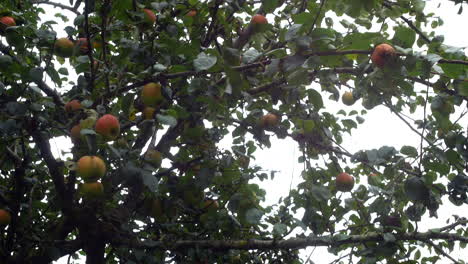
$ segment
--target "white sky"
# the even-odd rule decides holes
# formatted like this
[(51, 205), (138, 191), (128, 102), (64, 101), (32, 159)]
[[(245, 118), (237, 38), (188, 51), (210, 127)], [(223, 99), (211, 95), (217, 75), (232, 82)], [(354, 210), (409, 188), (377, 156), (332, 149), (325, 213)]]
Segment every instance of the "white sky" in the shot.
[[(419, 137), (402, 123), (397, 117), (392, 115), (386, 108), (379, 106), (370, 111), (363, 117), (367, 120), (353, 131), (353, 137), (345, 136), (343, 146), (352, 153), (360, 149), (367, 149), (378, 148), (384, 145), (393, 146), (398, 150), (403, 145), (419, 146)], [(278, 171), (273, 181), (262, 182), (261, 185), (267, 192), (265, 205), (277, 204), (279, 198), (287, 196), (291, 182), (293, 187), (302, 180), (300, 176), (303, 164), (297, 164), (297, 158), (301, 155), (296, 143), (292, 139), (278, 140), (272, 136), (272, 148), (256, 151), (256, 161), (252, 160), (251, 164), (259, 165), (266, 169)], [(438, 29), (437, 33), (445, 36), (445, 44), (461, 47), (468, 47), (468, 34), (462, 32), (468, 21), (468, 9), (461, 15), (457, 15), (458, 8), (454, 9), (451, 1), (426, 1), (426, 13), (431, 11), (439, 15), (444, 21), (444, 25)], [(444, 204), (439, 210), (439, 219), (425, 217), (420, 225), (420, 231), (445, 225), (445, 220), (453, 214), (468, 217), (468, 212), (465, 205), (461, 207), (456, 207), (446, 200)], [(318, 263), (327, 263), (333, 261), (337, 257), (328, 253), (326, 248), (322, 247), (314, 249), (310, 247), (302, 251), (305, 260), (313, 250), (311, 259)], [(60, 156), (57, 146), (70, 146), (69, 139), (60, 138), (53, 141), (52, 144), (56, 157)], [(339, 102), (325, 101), (328, 112), (335, 112), (344, 106)], [(60, 12), (72, 18), (74, 14), (42, 5), (47, 11), (47, 16)], [(468, 254), (456, 249), (451, 255), (455, 258), (468, 259)], [(66, 36), (62, 29), (67, 25), (60, 23), (53, 28), (59, 33), (58, 37)], [(361, 103), (359, 100), (355, 105), (346, 109), (361, 109)], [(55, 263), (66, 263), (68, 257), (64, 257)], [(421, 119), (422, 114), (417, 112), (414, 117)], [(437, 8), (438, 2), (443, 2), (442, 8)], [(82, 259), (73, 263), (85, 263)], [(72, 25), (73, 20), (67, 24)], [(468, 120), (462, 121), (467, 124)], [(297, 216), (300, 220), (302, 215)]]

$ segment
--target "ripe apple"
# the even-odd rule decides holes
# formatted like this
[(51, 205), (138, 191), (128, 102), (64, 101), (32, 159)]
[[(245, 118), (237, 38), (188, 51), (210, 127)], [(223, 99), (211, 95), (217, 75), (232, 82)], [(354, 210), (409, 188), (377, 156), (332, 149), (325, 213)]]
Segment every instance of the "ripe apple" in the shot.
[(153, 119), (154, 117), (155, 111), (156, 113), (156, 108), (152, 107), (145, 107), (142, 112), (144, 119), (149, 120)]
[(271, 113), (269, 113), (261, 117), (260, 122), (260, 126), (265, 129), (271, 129), (277, 126), (278, 126), (280, 120), (279, 119), (278, 115)]
[(77, 111), (82, 108), (80, 101), (76, 100), (72, 100), (65, 104), (65, 111), (70, 113), (73, 112)]
[[(87, 38), (78, 38), (75, 43), (75, 44), (78, 48), (81, 55), (85, 55), (88, 54), (88, 43)], [(92, 44), (91, 43), (91, 48), (93, 48)]]
[(76, 124), (78, 125), (73, 126), (70, 131), (70, 137), (71, 135), (72, 142), (78, 143), (80, 141), (81, 135), (80, 133), (81, 129), (80, 124)]
[(15, 19), (9, 16), (5, 16), (0, 18), (0, 33), (4, 33), (7, 28), (12, 26), (16, 26), (16, 24)]
[(117, 118), (111, 114), (107, 114), (98, 119), (95, 125), (95, 131), (99, 134), (103, 136), (106, 140), (113, 140), (117, 138), (119, 136), (120, 132), (120, 124)]
[(97, 198), (102, 197), (102, 196), (104, 193), (104, 188), (102, 183), (98, 182), (85, 182), (87, 183), (83, 183), (80, 187), (80, 191), (83, 196), (83, 197), (90, 198)]
[(161, 85), (158, 83), (151, 82), (143, 86), (143, 88), (141, 92), (141, 98), (143, 103), (147, 106), (155, 106), (160, 102), (164, 99), (163, 98), (161, 90)]
[(266, 30), (266, 26), (268, 25), (268, 21), (265, 16), (260, 14), (257, 14), (253, 16), (250, 23), (254, 32), (262, 32)]
[(149, 149), (145, 154), (143, 159), (155, 167), (160, 167), (162, 162), (162, 156), (160, 152), (154, 149)]
[(342, 96), (342, 102), (346, 105), (350, 106), (354, 104), (355, 102), (354, 96), (353, 96), (352, 92), (346, 91)]
[(66, 58), (71, 57), (73, 54), (74, 49), (74, 45), (72, 41), (67, 38), (60, 38), (56, 40), (54, 44), (54, 51), (56, 55), (61, 57)]
[(142, 10), (144, 13), (144, 22), (145, 26), (151, 26), (156, 22), (157, 18), (155, 14), (152, 10), (148, 9), (144, 9)]
[(100, 158), (96, 156), (83, 156), (78, 160), (77, 165), (77, 169), (76, 169), (78, 176), (80, 176), (86, 182), (93, 182), (101, 178), (105, 175), (106, 170), (106, 166), (103, 160)]
[(342, 172), (344, 173), (340, 173), (336, 178), (336, 188), (338, 191), (345, 192), (349, 192), (353, 189), (354, 185), (354, 178), (350, 175), (346, 173)]
[(6, 225), (10, 224), (11, 220), (11, 216), (9, 212), (3, 209), (0, 209), (0, 225)]
[(193, 9), (191, 10), (187, 13), (188, 18), (189, 17), (195, 17), (197, 15), (197, 11)]
[(380, 68), (382, 68), (386, 65), (395, 57), (396, 53), (395, 49), (390, 45), (385, 43), (376, 46), (371, 56), (371, 60), (373, 64)]

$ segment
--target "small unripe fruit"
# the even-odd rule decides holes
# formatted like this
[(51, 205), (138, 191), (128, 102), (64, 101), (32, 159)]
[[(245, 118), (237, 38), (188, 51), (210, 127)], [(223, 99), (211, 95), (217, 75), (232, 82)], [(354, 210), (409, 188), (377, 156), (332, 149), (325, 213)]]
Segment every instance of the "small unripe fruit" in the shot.
[[(80, 55), (84, 55), (88, 54), (88, 43), (87, 38), (80, 38), (76, 40), (76, 46), (78, 47)], [(91, 43), (91, 48), (93, 48), (92, 44)]]
[(188, 17), (195, 17), (197, 15), (197, 11), (195, 10), (190, 10), (187, 14)]
[(103, 136), (105, 140), (113, 140), (117, 138), (119, 136), (120, 132), (120, 124), (117, 118), (111, 114), (107, 114), (98, 119), (95, 125), (95, 131), (99, 134)]
[(73, 142), (78, 143), (80, 141), (81, 135), (81, 128), (79, 124), (76, 125), (71, 128), (70, 133), (72, 141)]
[(66, 58), (71, 57), (73, 54), (74, 49), (74, 45), (72, 41), (67, 38), (58, 38), (54, 44), (54, 51), (56, 55), (61, 57)]
[(158, 83), (151, 82), (143, 86), (143, 88), (141, 92), (141, 98), (143, 103), (147, 106), (155, 106), (160, 102), (164, 99), (163, 98), (161, 90), (161, 85)]
[(156, 113), (156, 108), (152, 107), (145, 107), (143, 111), (142, 112), (144, 119), (149, 120), (153, 119), (154, 117), (155, 111)]
[(98, 198), (103, 196), (104, 192), (104, 188), (101, 182), (89, 182), (87, 183), (83, 183), (81, 186), (80, 190), (83, 197), (90, 198)]
[(79, 176), (86, 182), (92, 182), (97, 180), (101, 178), (105, 175), (106, 170), (106, 166), (103, 160), (100, 158), (96, 156), (83, 156), (78, 160), (77, 165), (77, 169), (76, 169), (78, 176)]
[(7, 28), (12, 26), (16, 26), (16, 22), (15, 22), (14, 18), (13, 18), (9, 16), (5, 16), (0, 18), (0, 33), (4, 33)]
[(9, 212), (3, 209), (0, 209), (0, 225), (6, 225), (10, 224), (11, 220), (11, 216)]
[(269, 113), (261, 117), (260, 122), (260, 126), (265, 129), (271, 129), (277, 126), (278, 126), (279, 122), (280, 121), (278, 116), (277, 115), (272, 113)]
[(65, 104), (65, 111), (70, 113), (73, 112), (74, 112), (82, 108), (80, 101), (76, 100), (71, 100), (71, 101)]
[(150, 149), (145, 153), (144, 160), (149, 163), (155, 167), (160, 167), (162, 162), (162, 156), (160, 152), (156, 150), (152, 149)]
[(149, 25), (153, 25), (156, 21), (157, 19), (155, 14), (152, 10), (148, 9), (144, 9), (142, 10), (144, 13), (144, 18), (145, 24)]
[(349, 192), (353, 189), (354, 185), (354, 178), (350, 175), (346, 173), (342, 172), (344, 173), (340, 173), (336, 178), (336, 188), (338, 191), (345, 192)]
[(371, 56), (371, 60), (373, 64), (380, 68), (382, 68), (390, 62), (395, 57), (396, 53), (395, 49), (390, 45), (385, 43), (376, 46)]
[(346, 105), (350, 106), (354, 104), (355, 102), (354, 96), (353, 96), (352, 92), (346, 91), (348, 92), (345, 92), (342, 96), (342, 102)]

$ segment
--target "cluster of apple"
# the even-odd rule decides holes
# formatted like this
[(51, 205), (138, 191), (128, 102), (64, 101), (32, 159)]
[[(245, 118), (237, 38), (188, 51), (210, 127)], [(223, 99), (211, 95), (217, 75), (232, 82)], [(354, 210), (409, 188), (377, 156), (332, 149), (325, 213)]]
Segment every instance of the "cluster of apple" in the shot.
[[(376, 46), (371, 55), (371, 60), (373, 64), (379, 68), (383, 68), (391, 63), (394, 59), (396, 55), (396, 51), (395, 50), (391, 45), (384, 43), (383, 43)], [(346, 105), (350, 106), (354, 104), (355, 103), (357, 99), (353, 94), (351, 91), (346, 91), (342, 96), (342, 102)]]
[[(80, 188), (83, 196), (93, 198), (101, 196), (104, 190), (102, 183), (98, 182), (105, 174), (106, 170), (106, 166), (103, 160), (97, 156), (83, 156), (77, 161), (76, 172), (84, 181)], [(81, 132), (81, 128), (92, 128), (94, 125), (94, 130), (106, 141), (114, 140), (120, 135), (120, 124), (117, 118), (110, 114), (105, 114), (97, 120), (92, 116), (81, 121), (80, 123), (73, 126), (70, 132), (72, 140), (75, 144), (79, 144), (82, 139)], [(82, 109), (81, 103), (77, 100), (72, 100), (65, 105), (65, 110), (70, 113), (72, 113)]]

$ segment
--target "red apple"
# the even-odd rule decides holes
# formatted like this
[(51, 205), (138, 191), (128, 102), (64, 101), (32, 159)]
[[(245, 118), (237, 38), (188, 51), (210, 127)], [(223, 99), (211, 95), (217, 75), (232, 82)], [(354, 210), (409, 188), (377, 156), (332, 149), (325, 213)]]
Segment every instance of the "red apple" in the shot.
[(107, 114), (98, 119), (95, 125), (95, 131), (99, 134), (103, 136), (106, 140), (113, 140), (117, 138), (119, 136), (120, 132), (120, 124), (117, 118), (111, 114)]
[(345, 172), (341, 173), (336, 177), (336, 188), (338, 191), (345, 192), (349, 192), (353, 189), (354, 185), (354, 178), (350, 175), (347, 173), (343, 173)]

